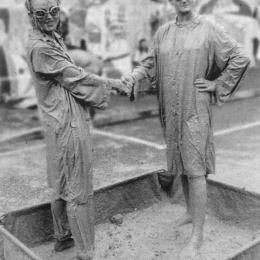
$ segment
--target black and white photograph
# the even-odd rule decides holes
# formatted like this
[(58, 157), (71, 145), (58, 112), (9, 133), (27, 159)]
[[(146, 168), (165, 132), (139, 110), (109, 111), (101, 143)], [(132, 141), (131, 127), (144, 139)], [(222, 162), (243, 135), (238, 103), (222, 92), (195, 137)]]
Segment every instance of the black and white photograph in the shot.
[(0, 0), (0, 260), (260, 260), (260, 0)]

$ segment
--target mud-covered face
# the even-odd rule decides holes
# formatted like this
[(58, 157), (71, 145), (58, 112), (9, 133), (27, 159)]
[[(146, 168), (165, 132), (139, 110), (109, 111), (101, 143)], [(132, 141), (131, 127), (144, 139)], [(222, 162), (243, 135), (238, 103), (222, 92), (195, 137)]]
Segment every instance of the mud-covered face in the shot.
[(59, 23), (60, 17), (60, 8), (57, 0), (32, 0), (32, 14), (37, 23), (37, 24), (40, 28), (42, 30), (46, 32), (50, 32), (55, 31)]
[(184, 13), (182, 14), (188, 13), (192, 11), (195, 5), (195, 0), (170, 0), (170, 1), (175, 8), (177, 13)]

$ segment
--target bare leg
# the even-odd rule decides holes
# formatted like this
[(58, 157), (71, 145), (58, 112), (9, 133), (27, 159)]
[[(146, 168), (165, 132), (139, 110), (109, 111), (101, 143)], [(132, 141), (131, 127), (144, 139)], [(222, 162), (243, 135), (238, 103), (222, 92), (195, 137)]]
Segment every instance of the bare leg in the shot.
[(184, 195), (186, 206), (186, 210), (185, 214), (181, 216), (181, 217), (177, 219), (175, 223), (175, 227), (179, 227), (187, 224), (192, 223), (191, 211), (189, 197), (189, 184), (188, 177), (186, 175), (182, 175), (181, 177), (182, 183), (182, 187)]
[(193, 225), (191, 241), (194, 242), (194, 246), (198, 248), (201, 246), (203, 237), (203, 229), (205, 220), (206, 212), (206, 204), (207, 200), (206, 187), (206, 181), (205, 176), (202, 177), (194, 178), (190, 180), (190, 202), (192, 206), (192, 213)]
[(206, 194), (206, 181), (205, 176), (201, 176), (203, 177), (190, 178), (189, 183), (189, 196), (190, 200), (189, 200), (191, 207), (191, 212), (193, 223), (192, 233), (190, 241), (181, 253), (181, 259), (187, 259), (198, 255), (200, 247), (201, 247), (203, 239), (203, 229), (205, 220), (207, 195)]

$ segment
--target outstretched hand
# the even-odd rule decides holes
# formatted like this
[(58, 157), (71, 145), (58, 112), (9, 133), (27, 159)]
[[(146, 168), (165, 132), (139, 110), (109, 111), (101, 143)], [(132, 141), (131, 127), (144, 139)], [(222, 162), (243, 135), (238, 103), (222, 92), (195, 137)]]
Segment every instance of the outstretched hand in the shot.
[(131, 92), (131, 89), (125, 84), (120, 80), (109, 79), (112, 90), (115, 90), (121, 94), (127, 94), (125, 95), (129, 96)]
[(130, 97), (130, 101), (134, 101), (136, 96), (136, 90), (135, 88), (136, 82), (135, 78), (131, 75), (127, 75), (129, 76), (123, 76), (121, 79), (122, 83), (125, 84), (130, 91), (129, 96)]
[(195, 80), (194, 84), (196, 88), (197, 88), (199, 92), (214, 92), (216, 89), (216, 82), (214, 81), (210, 81), (202, 78), (198, 78), (200, 79)]
[(132, 89), (135, 83), (135, 80), (133, 76), (129, 75), (125, 76), (122, 76), (121, 80), (123, 84), (127, 85), (129, 89)]

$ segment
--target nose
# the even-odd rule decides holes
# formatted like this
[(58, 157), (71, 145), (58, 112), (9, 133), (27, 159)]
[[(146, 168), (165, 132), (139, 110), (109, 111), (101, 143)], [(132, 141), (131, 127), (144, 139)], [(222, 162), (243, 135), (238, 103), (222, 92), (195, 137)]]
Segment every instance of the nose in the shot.
[(51, 21), (53, 17), (52, 17), (50, 13), (47, 13), (46, 18), (47, 19), (51, 19)]

